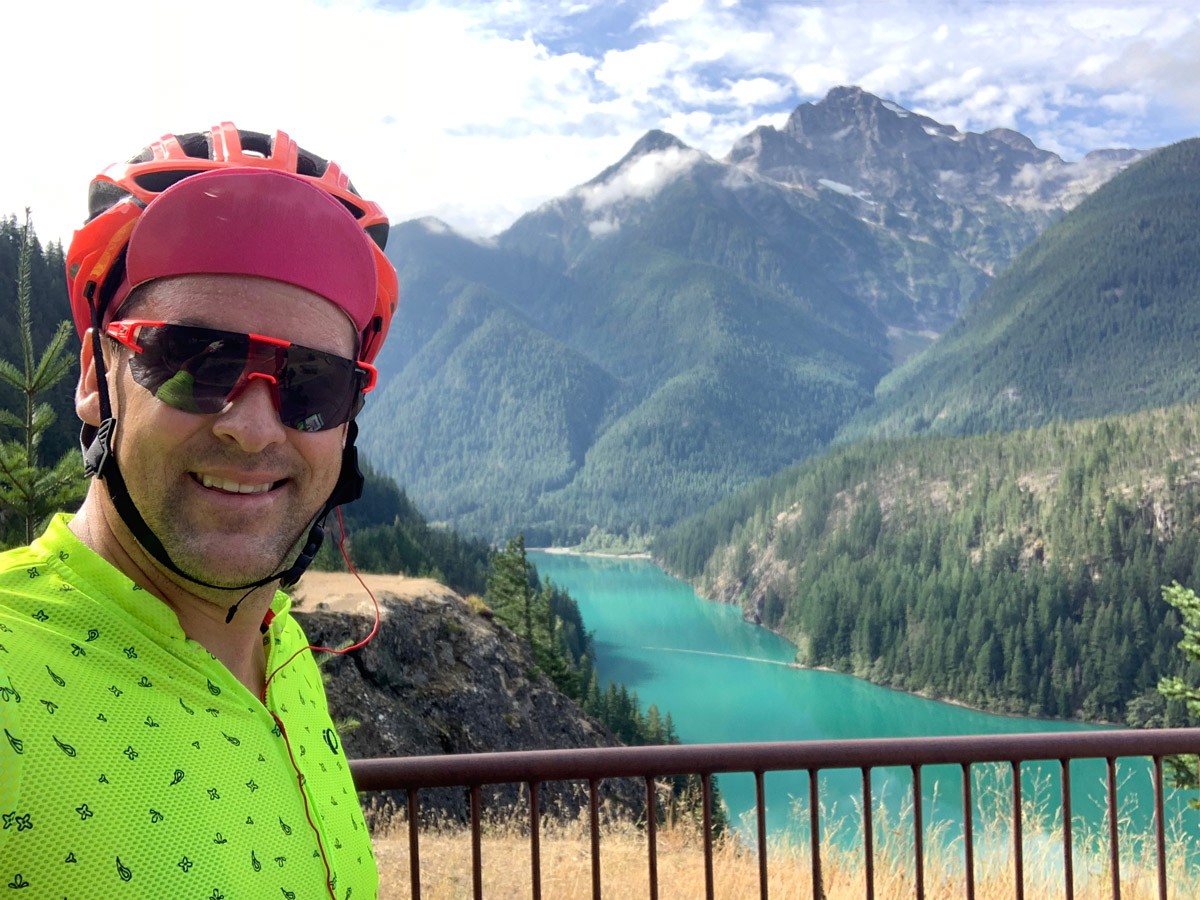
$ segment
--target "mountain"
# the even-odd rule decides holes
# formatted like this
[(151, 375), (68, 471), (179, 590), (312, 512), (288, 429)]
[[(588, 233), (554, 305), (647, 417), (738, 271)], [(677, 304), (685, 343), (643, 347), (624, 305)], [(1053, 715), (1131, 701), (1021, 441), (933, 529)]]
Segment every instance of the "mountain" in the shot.
[(949, 434), (1004, 430), (1167, 405), (1200, 398), (1200, 361), (1195, 350), (1200, 324), (1200, 140), (1188, 140), (1160, 150), (1104, 185), (1031, 245), (936, 344), (885, 378), (876, 391), (876, 401), (842, 431), (841, 441), (876, 435), (928, 432)]
[(619, 161), (588, 182), (528, 213), (491, 241), (474, 243), (432, 219), (403, 223), (394, 230), (388, 253), (399, 271), (405, 298), (380, 362), (381, 383), (366, 412), (363, 445), (374, 465), (395, 478), (421, 508), (465, 531), (499, 538), (523, 529), (531, 542), (578, 540), (595, 525), (614, 532), (656, 530), (822, 448), (853, 414), (871, 403), (875, 386), (892, 367), (952, 323), (1018, 250), (1097, 182), (1124, 167), (1130, 155), (1114, 151), (1071, 166), (1013, 133), (964, 134), (847, 87), (797, 109), (783, 130), (757, 129), (720, 161), (660, 131), (649, 132)]
[[(1007, 129), (995, 129), (982, 134), (964, 133), (855, 88), (834, 88), (821, 103), (800, 105), (781, 130), (763, 126), (741, 140), (730, 153), (730, 160), (782, 184), (813, 185), (840, 195), (865, 218), (911, 239), (948, 247), (967, 264), (992, 275), (1043, 228), (1126, 165), (1143, 155), (1138, 151), (1096, 151), (1077, 163), (1066, 163), (1056, 154), (1037, 148), (1027, 137)], [(960, 310), (937, 308), (928, 311), (928, 325), (941, 331)]]

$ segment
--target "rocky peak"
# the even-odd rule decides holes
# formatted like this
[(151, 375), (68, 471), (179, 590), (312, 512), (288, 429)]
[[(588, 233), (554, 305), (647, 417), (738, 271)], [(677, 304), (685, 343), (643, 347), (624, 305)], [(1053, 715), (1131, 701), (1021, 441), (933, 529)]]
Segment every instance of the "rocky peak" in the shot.
[[(1024, 216), (1041, 217), (1029, 224), (1034, 231), (1075, 204), (1083, 192), (1077, 182), (1086, 177), (1088, 190), (1117, 171), (1130, 158), (1102, 153), (1090, 155), (1087, 166), (1067, 163), (1055, 154), (1037, 147), (1028, 137), (1010, 129), (996, 128), (983, 134), (965, 133), (855, 87), (835, 87), (822, 101), (798, 105), (782, 129), (760, 128), (738, 142), (726, 161), (770, 179), (819, 191), (831, 191), (857, 202), (864, 217), (894, 226), (923, 240), (931, 238), (932, 229), (958, 228), (986, 209), (1019, 208)], [(912, 224), (898, 223), (897, 216)]]
[(1017, 131), (1005, 128), (995, 128), (983, 133), (984, 137), (1018, 151), (1049, 156), (1053, 155), (1036, 147), (1032, 140)]
[(696, 153), (694, 149), (675, 136), (654, 128), (643, 135), (619, 161), (603, 171), (584, 185), (585, 187), (602, 184), (620, 172), (635, 164), (643, 157), (672, 150)]
[(838, 87), (831, 90), (821, 102), (801, 104), (793, 111), (782, 131), (793, 140), (814, 149), (824, 143), (832, 142), (844, 146), (848, 144), (861, 146), (887, 144), (898, 150), (897, 143), (906, 145), (927, 143), (930, 137), (925, 130), (956, 132), (926, 117), (918, 115), (892, 102), (883, 100), (857, 87)]
[(657, 129), (649, 131), (635, 143), (624, 159), (627, 160), (650, 153), (663, 151), (671, 148), (683, 150), (690, 149), (687, 144), (675, 136)]

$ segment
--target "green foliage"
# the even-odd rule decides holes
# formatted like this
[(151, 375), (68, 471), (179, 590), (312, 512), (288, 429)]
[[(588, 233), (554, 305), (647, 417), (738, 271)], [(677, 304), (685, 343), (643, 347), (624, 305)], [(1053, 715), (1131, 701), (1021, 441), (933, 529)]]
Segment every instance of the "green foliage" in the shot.
[[(577, 604), (569, 593), (550, 582), (542, 583), (534, 565), (528, 561), (523, 535), (518, 535), (492, 554), (487, 579), (487, 601), (497, 618), (513, 630), (530, 647), (535, 667), (587, 712), (607, 727), (619, 740), (628, 745), (680, 744), (669, 712), (664, 717), (653, 704), (643, 713), (636, 692), (630, 692), (624, 684), (610, 683), (602, 690), (591, 660), (594, 656), (591, 634), (586, 630)], [(670, 778), (670, 791), (664, 802), (664, 814), (696, 814), (701, 810), (699, 786), (694, 778)], [(727, 826), (714, 779), (714, 826), (722, 832)]]
[(524, 218), (490, 248), (412, 222), (397, 229), (390, 252), (407, 291), (397, 328), (408, 335), (405, 355), (381, 359), (381, 370), (395, 366), (371, 404), (367, 448), (379, 466), (401, 480), (424, 509), (470, 532), (497, 538), (521, 529), (534, 543), (578, 543), (595, 527), (614, 535), (649, 534), (824, 446), (844, 420), (864, 403), (890, 363), (885, 328), (858, 298), (861, 253), (873, 261), (871, 284), (913, 283), (912, 273), (888, 274), (875, 268), (877, 232), (840, 210), (788, 191), (762, 200), (784, 220), (768, 228), (729, 195), (723, 171), (706, 170), (666, 187), (651, 205), (622, 213), (620, 230), (596, 238), (576, 200)]
[(840, 432), (838, 441), (916, 433), (960, 434), (1034, 427), (1052, 422), (1131, 412), (1200, 398), (1200, 359), (1195, 352), (1195, 335), (1200, 328), (1200, 306), (1194, 300), (1200, 290), (1200, 140), (1189, 140), (1155, 152), (1097, 190), (1026, 249), (937, 343), (880, 381), (875, 401)]
[(566, 695), (578, 701), (583, 700), (583, 661), (590, 652), (590, 637), (586, 632), (576, 603), (568, 594), (551, 583), (540, 585), (535, 566), (527, 560), (523, 534), (511, 539), (504, 550), (492, 554), (487, 579), (487, 602), (497, 617), (521, 637), (530, 649), (536, 668), (548, 677)]
[(487, 600), (499, 618), (524, 638), (527, 645), (536, 650), (533, 632), (533, 609), (535, 590), (533, 584), (534, 567), (527, 560), (523, 533), (509, 540), (505, 549), (492, 554), (487, 581)]
[(652, 537), (645, 534), (634, 524), (627, 534), (612, 534), (595, 525), (575, 548), (576, 552), (622, 555), (647, 553)]
[[(465, 539), (453, 530), (431, 526), (395, 482), (363, 463), (365, 485), (362, 498), (344, 508), (343, 517), (348, 537), (349, 555), (359, 571), (391, 573), (433, 578), (464, 594), (481, 593), (484, 588), (489, 548), (483, 541)], [(346, 567), (333, 541), (327, 541), (312, 565), (316, 569), (343, 571)]]
[(1200, 576), (1200, 406), (1187, 405), (1120, 418), (1048, 426), (1034, 431), (966, 438), (925, 438), (861, 443), (792, 468), (658, 537), (653, 552), (668, 568), (696, 582), (703, 592), (743, 604), (747, 614), (797, 642), (802, 661), (860, 675), (882, 684), (956, 699), (991, 709), (1031, 715), (1177, 724), (1188, 721), (1190, 712), (1180, 701), (1158, 706), (1149, 697), (1164, 675), (1186, 675), (1172, 650), (1180, 636), (1180, 615), (1157, 601), (1158, 585)]
[[(1163, 589), (1163, 599), (1180, 612), (1183, 636), (1178, 646), (1189, 662), (1191, 669), (1186, 680), (1178, 676), (1166, 676), (1159, 682), (1158, 691), (1168, 702), (1183, 703), (1194, 718), (1200, 719), (1200, 690), (1197, 678), (1200, 673), (1200, 600), (1192, 590), (1175, 582)], [(1176, 787), (1194, 789), (1198, 786), (1198, 758), (1194, 755), (1181, 757), (1170, 757), (1166, 762)], [(1200, 809), (1200, 800), (1191, 800), (1191, 806)]]
[(16, 334), (20, 344), (21, 367), (0, 358), (0, 382), (17, 393), (23, 401), (17, 411), (0, 408), (0, 426), (19, 436), (0, 442), (0, 536), (6, 545), (31, 542), (52, 514), (73, 507), (87, 491), (80, 455), (74, 450), (65, 451), (52, 466), (44, 466), (38, 461), (45, 438), (56, 417), (53, 406), (38, 399), (48, 392), (72, 370), (72, 359), (67, 350), (73, 327), (68, 320), (59, 323), (40, 356), (35, 355), (31, 312), (32, 296), (32, 261), (35, 251), (33, 231), (27, 210), (25, 224), (20, 233), (17, 285)]

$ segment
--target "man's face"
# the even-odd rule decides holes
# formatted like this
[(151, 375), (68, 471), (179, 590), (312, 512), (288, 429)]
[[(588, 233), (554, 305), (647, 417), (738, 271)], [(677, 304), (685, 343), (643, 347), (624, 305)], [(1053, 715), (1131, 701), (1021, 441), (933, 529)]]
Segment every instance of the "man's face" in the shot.
[[(128, 366), (129, 351), (123, 348), (108, 356), (111, 396), (117, 422), (116, 455), (133, 501), (175, 564), (193, 576), (215, 584), (240, 585), (274, 574), (291, 561), (289, 555), (333, 489), (339, 475), (346, 425), (310, 434), (286, 427), (279, 421), (268, 382), (255, 378), (223, 412), (193, 415), (167, 406), (133, 381)], [(146, 286), (132, 311), (123, 309), (117, 316), (267, 335), (348, 358), (354, 357), (355, 335), (349, 319), (334, 305), (310, 291), (284, 283), (249, 276), (199, 275), (161, 279)]]

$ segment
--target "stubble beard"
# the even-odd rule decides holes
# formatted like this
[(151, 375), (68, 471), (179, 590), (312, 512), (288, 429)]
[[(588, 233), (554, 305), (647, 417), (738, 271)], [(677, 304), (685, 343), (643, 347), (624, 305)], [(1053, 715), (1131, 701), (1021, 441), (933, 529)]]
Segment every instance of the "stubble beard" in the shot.
[(148, 527), (158, 538), (171, 561), (188, 576), (223, 589), (238, 589), (277, 574), (288, 567), (318, 511), (308, 512), (290, 508), (282, 519), (263, 520), (261, 516), (227, 517), (223, 527), (206, 520), (202, 510), (196, 508), (192, 485), (184, 484), (164, 491), (154, 492), (139, 505)]

